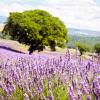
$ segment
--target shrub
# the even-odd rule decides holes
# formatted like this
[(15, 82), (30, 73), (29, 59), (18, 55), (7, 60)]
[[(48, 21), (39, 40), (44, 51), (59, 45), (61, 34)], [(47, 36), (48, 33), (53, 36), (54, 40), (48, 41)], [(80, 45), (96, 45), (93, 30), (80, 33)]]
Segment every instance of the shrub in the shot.
[(99, 56), (100, 50), (100, 44), (98, 43), (99, 44), (95, 44), (94, 49), (95, 52), (98, 53)]
[(79, 42), (78, 43), (77, 41), (76, 46), (80, 52), (80, 55), (83, 55), (84, 52), (89, 51), (89, 46), (86, 44)]

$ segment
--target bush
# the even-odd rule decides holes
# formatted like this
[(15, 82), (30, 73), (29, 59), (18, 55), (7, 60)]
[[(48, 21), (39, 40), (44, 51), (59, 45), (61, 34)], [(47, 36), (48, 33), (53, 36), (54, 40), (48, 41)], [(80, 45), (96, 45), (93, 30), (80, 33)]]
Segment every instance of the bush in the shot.
[(83, 55), (83, 53), (90, 50), (88, 45), (80, 42), (78, 42), (77, 41), (76, 46), (80, 52), (80, 55)]
[(7, 39), (7, 40), (11, 39), (11, 36), (8, 34), (4, 34), (0, 33), (0, 38), (3, 39)]
[(98, 43), (99, 44), (95, 44), (94, 49), (95, 52), (98, 53), (99, 56), (100, 50), (100, 44)]

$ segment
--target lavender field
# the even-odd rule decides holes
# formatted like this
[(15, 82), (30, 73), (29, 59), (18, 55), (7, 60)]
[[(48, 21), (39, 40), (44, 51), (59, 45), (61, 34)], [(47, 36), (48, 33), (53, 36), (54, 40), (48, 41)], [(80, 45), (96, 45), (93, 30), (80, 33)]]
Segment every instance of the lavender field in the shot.
[(41, 54), (43, 53), (30, 55), (26, 54), (16, 53), (9, 50), (0, 49), (0, 100), (100, 100), (100, 58), (99, 56), (96, 60), (94, 57), (88, 58), (90, 59), (83, 58), (77, 55), (77, 49), (74, 55), (70, 55), (70, 51), (68, 50), (67, 50), (65, 55), (57, 54)]
[(100, 100), (100, 0), (0, 0), (0, 100)]

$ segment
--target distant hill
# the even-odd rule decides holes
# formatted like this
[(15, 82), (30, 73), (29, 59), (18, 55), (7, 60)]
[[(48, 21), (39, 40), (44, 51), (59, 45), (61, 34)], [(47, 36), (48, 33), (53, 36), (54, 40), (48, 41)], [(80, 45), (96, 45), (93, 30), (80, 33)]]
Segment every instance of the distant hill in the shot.
[(100, 43), (100, 32), (96, 31), (87, 30), (73, 29), (69, 29), (69, 34), (70, 40), (68, 44), (66, 45), (69, 47), (73, 47), (74, 48), (75, 47), (75, 43), (79, 41), (87, 44), (92, 47), (97, 43)]
[(82, 35), (92, 36), (97, 37), (95, 36), (100, 36), (100, 31), (96, 31), (90, 30), (81, 29), (69, 28), (69, 35), (73, 35), (73, 34), (77, 35), (81, 35), (84, 36)]

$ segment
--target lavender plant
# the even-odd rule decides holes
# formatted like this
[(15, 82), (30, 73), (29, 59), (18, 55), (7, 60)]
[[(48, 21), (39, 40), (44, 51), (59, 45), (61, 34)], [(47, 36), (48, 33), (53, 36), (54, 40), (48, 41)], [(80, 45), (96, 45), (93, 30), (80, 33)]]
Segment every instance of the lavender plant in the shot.
[(0, 100), (99, 100), (100, 98), (100, 66), (99, 59), (97, 60), (93, 59), (93, 57), (92, 57), (88, 59), (78, 56), (76, 51), (74, 55), (71, 55), (70, 51), (68, 49), (65, 55), (57, 54), (45, 54), (39, 53), (41, 54), (35, 54), (31, 55), (25, 54), (16, 53), (1, 49), (0, 50)]

